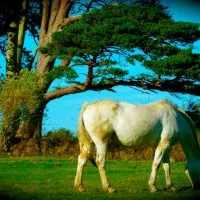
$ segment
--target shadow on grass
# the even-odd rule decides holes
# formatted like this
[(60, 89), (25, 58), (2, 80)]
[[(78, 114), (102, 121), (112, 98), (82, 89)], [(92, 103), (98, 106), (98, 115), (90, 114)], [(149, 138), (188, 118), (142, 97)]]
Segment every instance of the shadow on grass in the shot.
[(155, 193), (151, 193), (145, 190), (137, 193), (132, 193), (127, 191), (119, 192), (112, 194), (108, 194), (102, 191), (98, 190), (94, 190), (94, 191), (91, 190), (81, 193), (76, 192), (72, 190), (67, 190), (67, 188), (65, 192), (64, 188), (62, 191), (49, 191), (48, 193), (43, 191), (34, 190), (26, 191), (22, 188), (19, 187), (21, 186), (16, 187), (15, 185), (11, 186), (12, 185), (0, 185), (0, 199), (3, 200), (73, 200), (91, 200), (93, 199), (98, 200), (102, 200), (106, 199), (113, 200), (117, 199), (118, 200), (127, 200), (131, 199), (138, 200), (146, 199), (151, 200), (155, 200), (162, 199), (167, 200), (171, 199), (182, 200), (188, 200), (199, 199), (200, 195), (200, 190), (196, 191), (197, 190), (192, 190), (191, 187), (185, 187), (177, 188), (177, 192), (168, 192), (164, 190), (161, 190)]
[(181, 187), (177, 189), (177, 192), (192, 191), (193, 191), (191, 187), (192, 186), (183, 186), (185, 187)]

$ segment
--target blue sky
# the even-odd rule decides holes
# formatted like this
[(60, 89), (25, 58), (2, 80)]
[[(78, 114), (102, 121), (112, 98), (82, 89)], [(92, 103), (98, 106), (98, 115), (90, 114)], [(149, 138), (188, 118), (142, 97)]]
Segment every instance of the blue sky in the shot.
[[(75, 132), (76, 132), (77, 128), (77, 122), (79, 114), (81, 107), (84, 102), (89, 102), (102, 99), (111, 99), (133, 103), (139, 103), (143, 104), (158, 100), (166, 98), (171, 100), (179, 106), (186, 107), (190, 101), (191, 102), (195, 100), (200, 100), (200, 98), (195, 97), (190, 95), (183, 95), (179, 94), (175, 95), (172, 95), (167, 92), (150, 92), (133, 87), (125, 87), (120, 86), (113, 88), (117, 91), (115, 93), (107, 91), (103, 91), (99, 92), (89, 91), (82, 93), (64, 96), (64, 97), (54, 100), (48, 103), (43, 121), (43, 134), (47, 133), (50, 130), (55, 130), (61, 128), (67, 128)], [(197, 23), (200, 23), (200, 1), (184, 0), (161, 0), (162, 3), (168, 7), (169, 12), (176, 21), (189, 21)], [(143, 72), (147, 72), (139, 63), (131, 69), (132, 74), (137, 74)], [(36, 46), (33, 40), (30, 39), (30, 37), (26, 37), (25, 41), (25, 45), (29, 49), (34, 50)], [(196, 52), (200, 52), (200, 40), (194, 44)], [(52, 86), (51, 89), (56, 86), (63, 84), (63, 80), (59, 81), (57, 79)], [(3, 66), (5, 62), (4, 58), (0, 57), (0, 66)], [(131, 67), (127, 63), (124, 67), (128, 69)]]
[[(50, 130), (54, 129), (63, 128), (67, 128), (75, 132), (76, 132), (77, 128), (77, 121), (78, 117), (81, 107), (84, 102), (89, 102), (102, 99), (111, 99), (129, 102), (132, 103), (140, 103), (142, 104), (147, 103), (165, 98), (170, 99), (179, 106), (186, 107), (189, 102), (200, 99), (190, 95), (185, 95), (177, 94), (177, 96), (172, 95), (167, 92), (150, 92), (135, 88), (125, 87), (118, 86), (114, 88), (117, 92), (115, 93), (107, 91), (96, 92), (92, 91), (88, 91), (83, 93), (68, 95), (59, 99), (52, 101), (47, 105), (46, 116), (43, 121), (43, 134)], [(168, 9), (173, 18), (177, 21), (189, 21), (197, 23), (200, 23), (200, 3), (197, 1), (162, 0), (160, 1), (170, 8)], [(133, 73), (145, 72), (144, 68), (138, 65), (133, 68)], [(195, 43), (195, 51), (200, 53), (200, 41)], [(56, 82), (55, 85), (60, 83)]]
[(200, 15), (199, 11), (200, 7), (200, 1), (198, 0), (161, 0), (161, 4), (162, 3), (167, 6), (168, 6), (171, 16), (177, 21), (190, 21), (196, 23), (200, 23)]

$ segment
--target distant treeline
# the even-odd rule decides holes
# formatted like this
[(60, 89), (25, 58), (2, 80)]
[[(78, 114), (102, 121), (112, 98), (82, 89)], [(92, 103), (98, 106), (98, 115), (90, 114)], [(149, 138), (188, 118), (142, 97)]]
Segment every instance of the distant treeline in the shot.
[[(11, 156), (39, 156), (37, 155), (46, 156), (60, 156), (68, 158), (77, 158), (79, 151), (79, 147), (77, 137), (75, 137), (73, 133), (69, 130), (64, 129), (60, 129), (56, 131), (50, 131), (47, 135), (43, 136), (40, 142), (40, 149), (34, 142), (23, 140), (18, 144), (13, 146), (10, 153)], [(140, 150), (132, 148), (128, 148), (121, 145), (115, 142), (110, 142), (109, 146), (109, 150), (107, 155), (108, 159), (121, 160), (128, 160), (132, 159), (141, 160), (152, 160), (153, 158), (155, 149), (150, 147), (146, 147)], [(171, 159), (173, 161), (184, 161), (185, 157), (182, 148), (180, 144), (178, 144), (172, 148)], [(200, 136), (200, 129), (197, 134)]]

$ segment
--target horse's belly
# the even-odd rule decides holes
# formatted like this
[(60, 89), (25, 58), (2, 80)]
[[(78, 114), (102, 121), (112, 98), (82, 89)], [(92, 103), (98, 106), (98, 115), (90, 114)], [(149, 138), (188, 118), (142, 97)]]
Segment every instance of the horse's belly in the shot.
[(149, 146), (156, 146), (158, 143), (159, 142), (162, 129), (161, 125), (159, 124), (156, 125), (151, 127), (148, 127), (142, 126), (135, 128), (137, 127), (129, 127), (121, 129), (116, 131), (116, 134), (120, 142), (124, 145), (130, 147), (134, 147), (141, 148)]

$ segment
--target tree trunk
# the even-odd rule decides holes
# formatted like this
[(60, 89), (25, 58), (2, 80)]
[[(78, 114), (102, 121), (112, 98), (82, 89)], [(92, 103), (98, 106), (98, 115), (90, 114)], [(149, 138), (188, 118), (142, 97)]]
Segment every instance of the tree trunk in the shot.
[[(8, 32), (8, 41), (6, 57), (7, 65), (7, 77), (11, 76), (15, 73), (20, 71), (21, 60), (24, 40), (26, 19), (27, 4), (28, 0), (21, 0), (17, 7), (14, 8), (14, 13), (11, 17), (11, 21), (10, 26)], [(39, 47), (47, 46), (45, 45), (51, 41), (53, 33), (57, 31), (64, 25), (72, 23), (80, 19), (80, 16), (77, 17), (67, 18), (70, 10), (74, 2), (70, 0), (42, 0), (43, 5), (42, 16), (39, 43)], [(18, 140), (34, 140), (38, 145), (41, 137), (41, 133), (43, 113), (46, 105), (49, 100), (47, 100), (42, 106), (33, 113), (28, 114), (24, 120), (20, 121), (20, 116), (16, 117), (16, 119), (11, 120), (10, 124), (4, 128), (8, 149), (14, 144), (18, 143)], [(54, 65), (56, 57), (50, 56), (39, 53), (38, 56), (38, 60), (36, 70), (39, 74), (43, 74), (50, 71)], [(70, 59), (65, 63), (65, 64), (69, 63)], [(48, 87), (51, 83), (46, 83)], [(30, 63), (29, 70), (31, 67), (32, 63)], [(46, 98), (45, 95), (45, 90), (44, 93), (44, 98)], [(9, 125), (14, 126), (10, 128)], [(14, 122), (17, 121), (17, 123)]]
[(8, 40), (6, 56), (6, 61), (7, 75), (10, 76), (11, 76), (13, 72), (17, 72), (16, 66), (17, 62), (17, 46), (18, 32), (18, 22), (15, 20), (10, 23), (8, 34)]
[[(7, 34), (7, 42), (8, 40), (7, 46), (6, 59), (6, 63), (7, 77), (12, 76), (13, 73), (18, 72), (19, 72), (19, 69), (17, 63), (17, 58), (18, 44), (18, 40), (19, 39), (23, 38), (25, 33), (25, 29), (21, 28), (25, 26), (20, 22), (24, 21), (19, 22), (21, 17), (22, 16), (25, 14), (21, 13), (20, 12), (21, 9), (23, 13), (24, 9), (26, 9), (26, 1), (28, 0), (22, 0), (13, 7), (11, 6), (12, 13), (11, 13), (8, 31)], [(18, 39), (18, 36), (19, 32), (19, 24), (21, 24), (20, 31), (20, 35)], [(21, 50), (23, 45), (23, 41), (22, 39), (20, 46)]]
[(41, 53), (39, 53), (38, 56), (37, 69), (36, 69), (39, 74), (44, 74), (45, 72), (49, 72), (52, 68), (53, 67), (55, 62), (55, 58), (54, 57), (45, 55)]
[[(33, 114), (32, 112), (28, 118), (29, 119), (23, 120), (21, 121), (17, 131), (16, 130), (15, 141), (14, 139), (12, 144), (13, 148), (13, 152), (17, 150), (18, 150), (18, 155), (30, 156), (31, 155), (39, 155), (41, 151), (40, 145), (41, 135), (42, 123), (43, 115), (46, 104), (42, 104)], [(32, 150), (32, 151), (30, 150), (31, 148)], [(21, 148), (21, 153), (20, 151)]]
[(4, 115), (3, 118), (2, 128), (3, 136), (3, 149), (0, 150), (4, 152), (9, 152), (13, 142), (15, 139), (15, 134), (19, 126), (19, 117), (18, 113), (13, 113), (13, 115), (8, 117)]
[(2, 130), (3, 134), (3, 144), (1, 144), (2, 148), (1, 151), (5, 153), (8, 152), (12, 151), (14, 145), (15, 147), (14, 149), (18, 148), (17, 144), (18, 145), (23, 142), (25, 146), (30, 140), (32, 144), (33, 144), (38, 147), (38, 152), (32, 152), (35, 154), (39, 154), (40, 152), (40, 142), (41, 136), (42, 122), (43, 114), (45, 106), (43, 105), (36, 111), (30, 115), (28, 119), (20, 121), (19, 120), (20, 117), (16, 114), (15, 116), (9, 118), (9, 121), (3, 121), (3, 126)]
[(31, 113), (30, 114), (26, 120), (22, 120), (20, 123), (19, 127), (16, 133), (16, 137), (19, 137), (23, 139), (34, 138), (36, 140), (40, 139), (41, 137), (42, 120), (44, 111), (46, 105), (41, 105), (35, 112)]
[(21, 66), (21, 61), (23, 46), (24, 42), (25, 30), (26, 20), (27, 4), (27, 0), (24, 0), (22, 1), (21, 12), (19, 25), (18, 34), (17, 51), (17, 67), (16, 65), (17, 71), (20, 71), (21, 67), (20, 64)]

